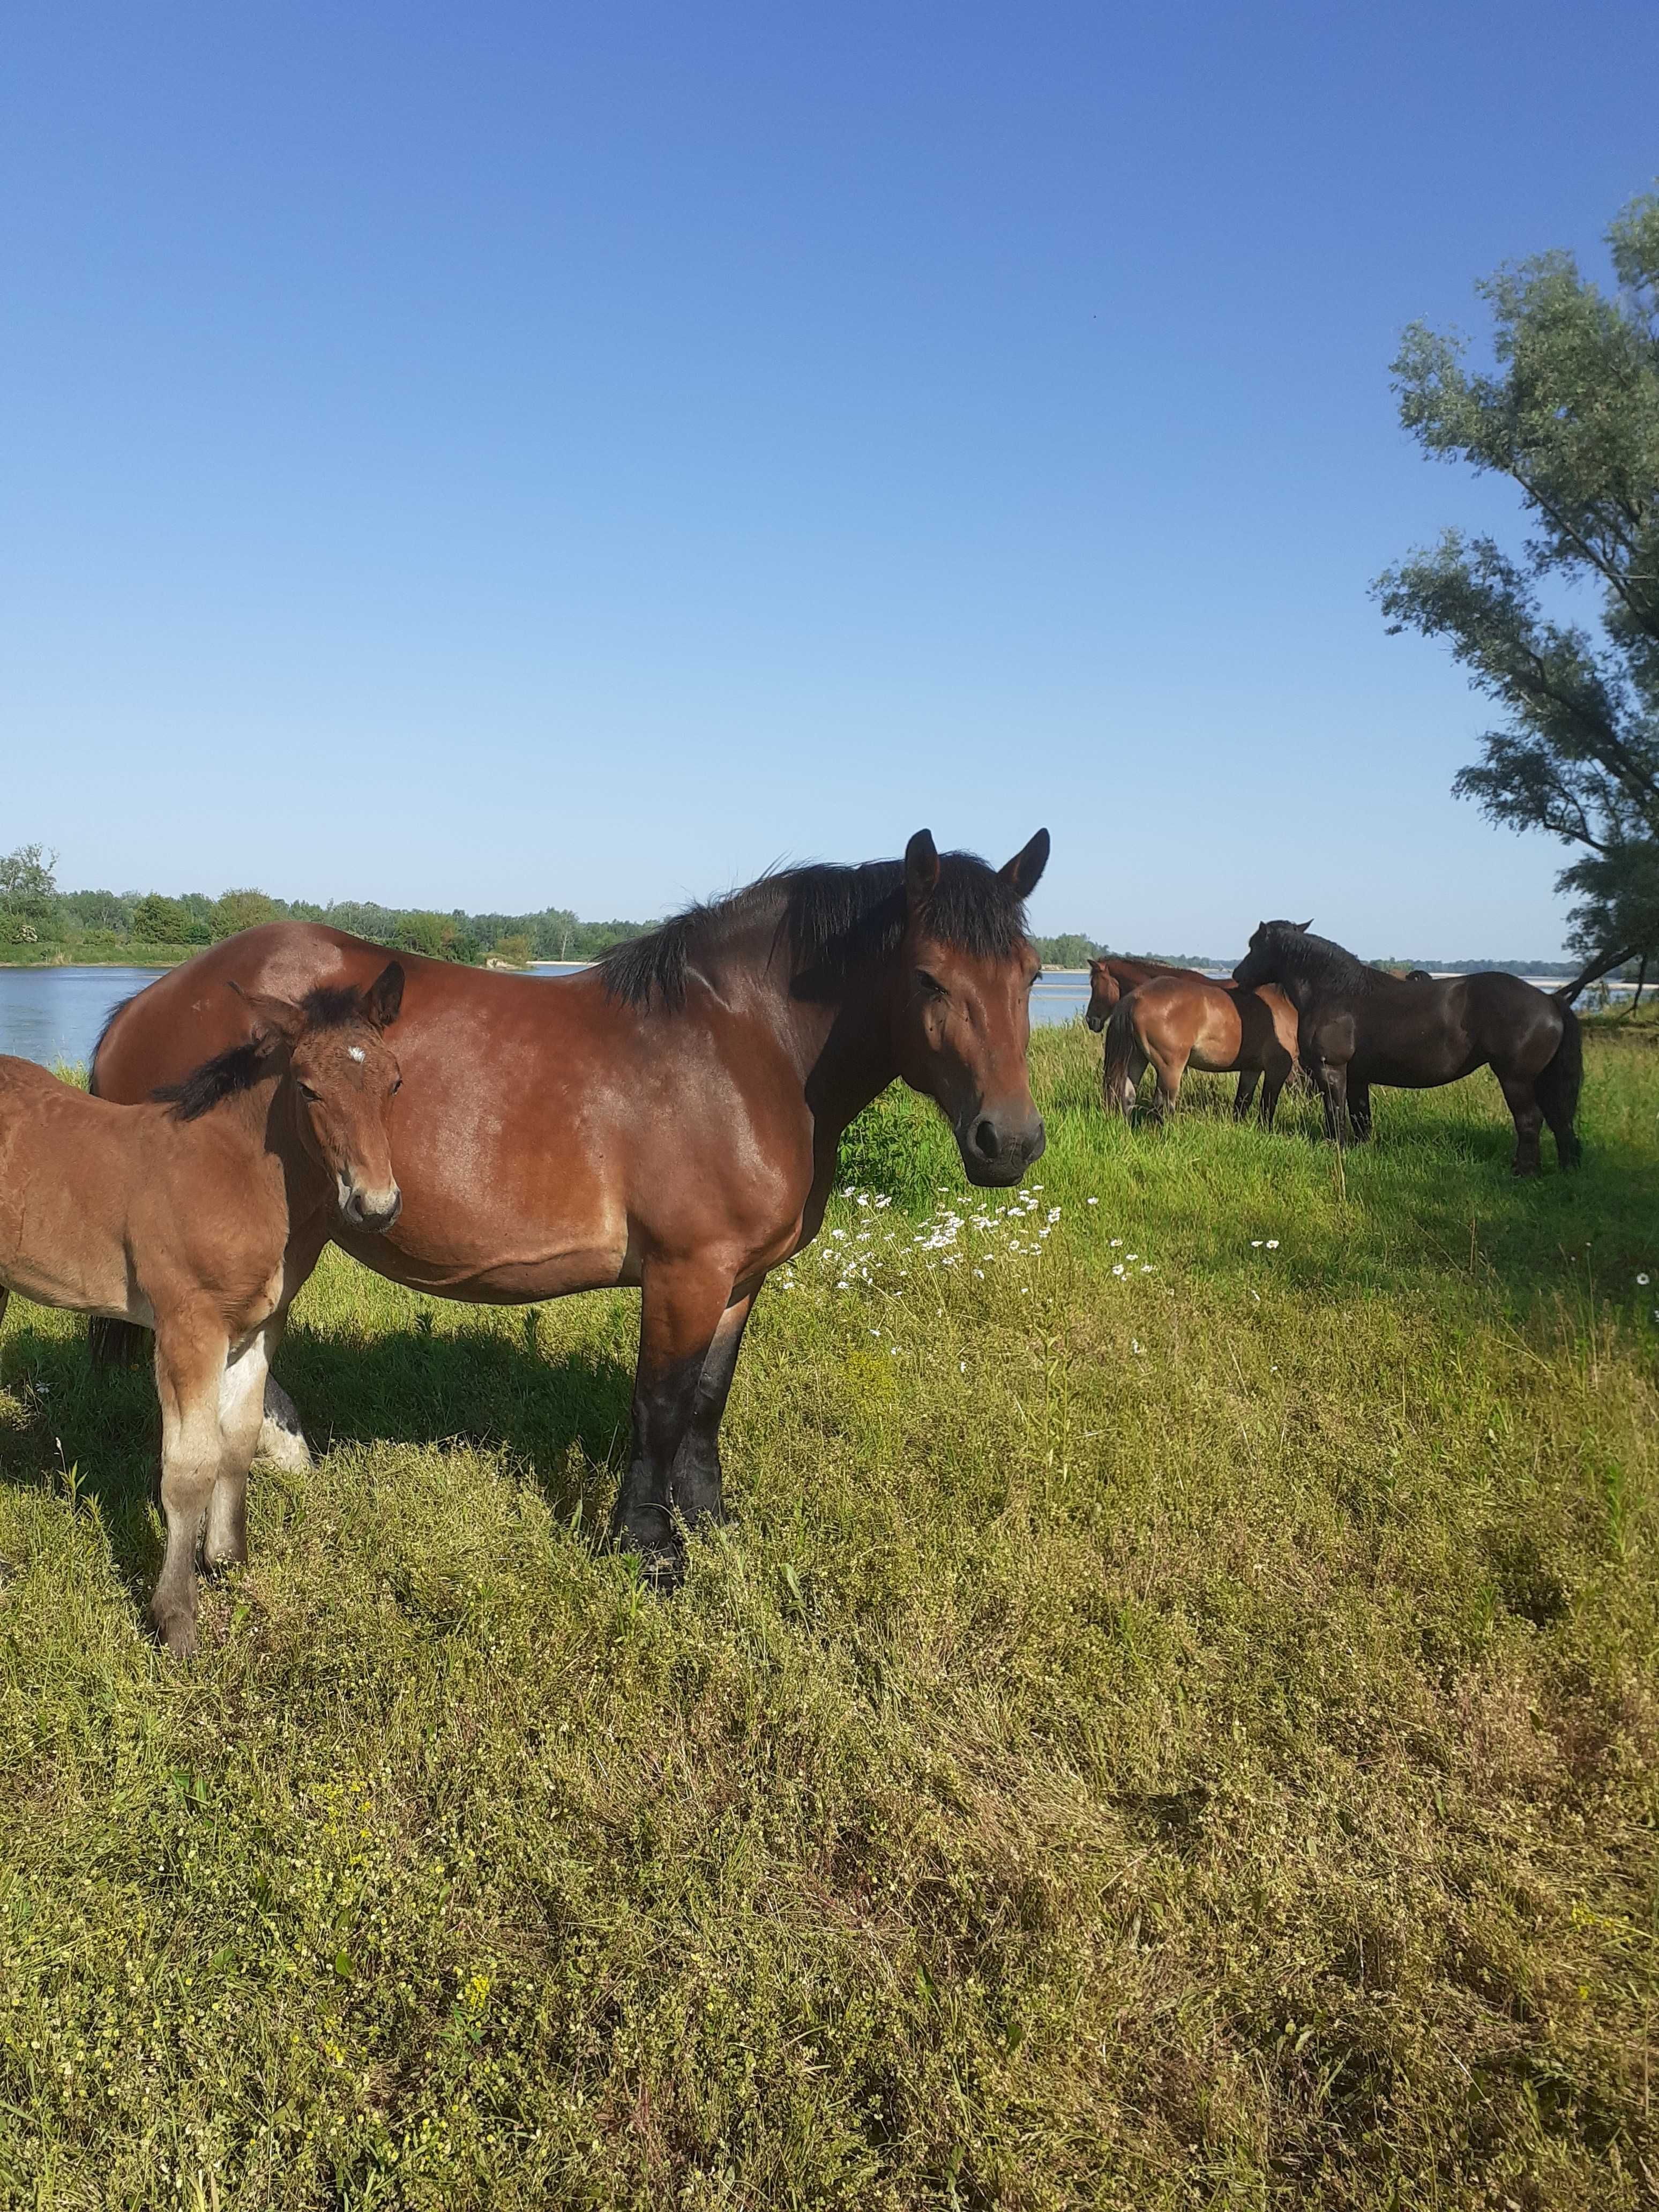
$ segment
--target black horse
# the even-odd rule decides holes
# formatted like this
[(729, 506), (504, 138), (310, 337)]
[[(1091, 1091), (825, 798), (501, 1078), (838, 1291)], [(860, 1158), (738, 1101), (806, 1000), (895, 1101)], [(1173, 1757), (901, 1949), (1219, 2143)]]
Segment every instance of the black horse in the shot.
[(1513, 1173), (1523, 1176), (1539, 1171), (1540, 1125), (1548, 1121), (1562, 1168), (1576, 1164), (1580, 1151), (1573, 1127), (1583, 1074), (1582, 1036), (1569, 1002), (1577, 983), (1549, 995), (1513, 975), (1493, 970), (1435, 981), (1400, 978), (1369, 967), (1334, 942), (1310, 933), (1310, 926), (1281, 920), (1259, 924), (1233, 979), (1243, 988), (1277, 983), (1298, 1010), (1299, 1055), (1304, 1073), (1322, 1092), (1328, 1135), (1362, 1142), (1371, 1133), (1370, 1085), (1423, 1088), (1446, 1085), (1490, 1063), (1502, 1087), (1517, 1131)]

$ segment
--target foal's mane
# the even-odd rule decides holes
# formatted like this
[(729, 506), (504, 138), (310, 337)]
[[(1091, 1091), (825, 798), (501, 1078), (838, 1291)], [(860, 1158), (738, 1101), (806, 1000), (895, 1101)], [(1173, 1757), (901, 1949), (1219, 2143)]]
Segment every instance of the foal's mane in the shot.
[[(268, 1041), (250, 1038), (228, 1048), (200, 1065), (179, 1083), (158, 1087), (150, 1093), (153, 1101), (173, 1105), (173, 1119), (185, 1123), (200, 1118), (229, 1098), (248, 1091), (278, 1071)], [(355, 986), (320, 986), (314, 987), (300, 1002), (307, 1031), (335, 1028), (364, 1018), (362, 996)]]
[[(599, 963), (607, 994), (614, 1000), (645, 1011), (656, 1000), (672, 1011), (684, 1006), (687, 977), (702, 961), (730, 951), (743, 934), (772, 926), (767, 946), (746, 956), (756, 969), (764, 967), (781, 938), (787, 938), (792, 988), (798, 997), (823, 994), (856, 971), (891, 957), (903, 936), (908, 917), (904, 865), (897, 860), (848, 866), (815, 864), (770, 874), (720, 900), (694, 905), (648, 933), (618, 945)], [(1024, 905), (1008, 880), (975, 855), (955, 851), (940, 855), (939, 878), (924, 910), (928, 933), (974, 957), (1009, 958), (1025, 929)]]

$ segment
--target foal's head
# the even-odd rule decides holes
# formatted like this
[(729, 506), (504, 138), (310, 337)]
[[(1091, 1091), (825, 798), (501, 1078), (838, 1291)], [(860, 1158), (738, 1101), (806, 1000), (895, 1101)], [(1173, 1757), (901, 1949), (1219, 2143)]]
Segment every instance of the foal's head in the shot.
[(1311, 925), (1311, 919), (1300, 924), (1284, 920), (1260, 922), (1250, 938), (1247, 954), (1233, 970), (1233, 981), (1244, 988), (1254, 988), (1264, 983), (1285, 981), (1287, 967), (1294, 963), (1299, 948), (1297, 940), (1305, 939)]
[[(1045, 1147), (1045, 1132), (1029, 1086), (1030, 992), (1041, 964), (1019, 922), (1019, 905), (1041, 878), (1049, 851), (1048, 834), (1042, 830), (998, 872), (955, 854), (943, 865), (927, 830), (911, 838), (904, 860), (906, 921), (899, 954), (894, 1033), (899, 1073), (914, 1088), (935, 1099), (951, 1121), (969, 1181), (982, 1187), (1015, 1184)], [(942, 882), (945, 866), (957, 872)]]
[(1088, 1027), (1097, 1033), (1103, 1029), (1111, 1012), (1122, 994), (1118, 981), (1110, 974), (1105, 959), (1097, 957), (1090, 963), (1091, 996), (1085, 1016)]
[(353, 1226), (380, 1231), (390, 1228), (401, 1210), (402, 1198), (392, 1169), (388, 1127), (391, 1102), (402, 1083), (398, 1060), (383, 1034), (397, 1018), (404, 987), (404, 970), (393, 961), (368, 989), (318, 988), (299, 1005), (259, 994), (242, 993), (255, 1022), (252, 1043), (262, 1056), (286, 1052), (295, 1131), (304, 1149), (334, 1180), (342, 1218)]

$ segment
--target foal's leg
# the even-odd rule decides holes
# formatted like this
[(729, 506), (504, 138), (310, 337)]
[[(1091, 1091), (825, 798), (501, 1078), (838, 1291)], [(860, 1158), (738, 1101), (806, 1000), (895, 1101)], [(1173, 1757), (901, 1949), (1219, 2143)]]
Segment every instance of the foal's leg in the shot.
[(1233, 1115), (1236, 1121), (1243, 1121), (1249, 1117), (1259, 1078), (1259, 1071), (1246, 1069), (1240, 1072), (1233, 1107)]
[(210, 1568), (246, 1562), (248, 1553), (246, 1527), (247, 1474), (262, 1430), (272, 1329), (280, 1336), (279, 1321), (259, 1330), (228, 1361), (221, 1381), (219, 1408), (222, 1455), (210, 1502), (204, 1552), (205, 1564)]
[(1516, 1146), (1512, 1164), (1512, 1174), (1519, 1178), (1536, 1175), (1540, 1170), (1540, 1134), (1544, 1118), (1531, 1078), (1498, 1074), (1498, 1080), (1513, 1119), (1516, 1135)]
[(229, 1346), (217, 1325), (187, 1316), (172, 1318), (156, 1332), (155, 1369), (163, 1425), (161, 1499), (167, 1528), (167, 1553), (151, 1604), (151, 1615), (169, 1650), (177, 1657), (187, 1656), (196, 1649), (196, 1547), (202, 1520), (210, 1501), (222, 1460), (219, 1396)]
[(681, 1551), (672, 1518), (673, 1465), (696, 1406), (705, 1363), (729, 1303), (732, 1278), (730, 1267), (702, 1260), (647, 1262), (643, 1273), (640, 1347), (634, 1398), (630, 1460), (617, 1498), (611, 1529), (619, 1542), (640, 1553), (649, 1574), (665, 1582), (678, 1577)]
[(719, 1432), (754, 1293), (726, 1306), (704, 1361), (693, 1409), (672, 1466), (672, 1500), (689, 1526), (725, 1519)]

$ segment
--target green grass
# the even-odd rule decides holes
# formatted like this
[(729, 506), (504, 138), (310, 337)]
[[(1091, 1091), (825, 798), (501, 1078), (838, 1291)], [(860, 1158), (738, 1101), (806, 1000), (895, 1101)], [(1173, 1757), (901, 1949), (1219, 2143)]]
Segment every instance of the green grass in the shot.
[(1204, 1083), (1163, 1133), (1113, 1127), (1096, 1107), (1099, 1045), (1076, 1028), (1034, 1041), (1051, 1140), (1030, 1214), (980, 1206), (931, 1111), (895, 1093), (858, 1127), (825, 1238), (762, 1299), (726, 1428), (731, 1528), (696, 1546), (684, 1589), (660, 1601), (599, 1545), (625, 1435), (635, 1308), (618, 1294), (513, 1313), (440, 1305), (329, 1260), (304, 1298), (280, 1367), (325, 1453), (310, 1476), (255, 1475), (252, 1568), (206, 1591), (202, 1658), (179, 1670), (139, 1632), (161, 1544), (149, 1498), (156, 1421), (146, 1376), (88, 1373), (76, 1325), (16, 1304), (0, 1343), (0, 2203), (30, 2206), (1340, 2207), (1638, 2207), (1659, 2188), (1650, 2076), (1655, 2024), (1659, 1054), (1626, 1036), (1592, 1044), (1579, 1174), (1511, 1183), (1510, 1127), (1490, 1078), (1421, 1097), (1380, 1094), (1378, 1143), (1338, 1163), (1297, 1106), (1273, 1138), (1232, 1126)]

